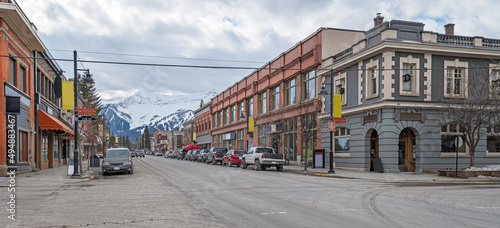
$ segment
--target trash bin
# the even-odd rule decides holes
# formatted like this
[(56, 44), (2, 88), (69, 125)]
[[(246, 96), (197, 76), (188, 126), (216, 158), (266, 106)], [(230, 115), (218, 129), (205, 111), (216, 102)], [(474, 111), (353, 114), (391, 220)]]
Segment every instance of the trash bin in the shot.
[(100, 160), (99, 156), (95, 155), (94, 154), (91, 158), (90, 165), (92, 167), (100, 167)]

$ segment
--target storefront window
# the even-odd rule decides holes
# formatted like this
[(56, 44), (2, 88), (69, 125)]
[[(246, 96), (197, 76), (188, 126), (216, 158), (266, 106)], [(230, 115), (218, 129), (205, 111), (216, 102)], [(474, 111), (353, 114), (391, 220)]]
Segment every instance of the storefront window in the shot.
[(445, 153), (449, 152), (453, 152), (466, 153), (467, 150), (465, 140), (462, 132), (464, 131), (463, 126), (453, 123), (452, 123), (442, 126), (441, 135), (441, 152)]
[(335, 132), (335, 153), (350, 153), (350, 131), (349, 129), (344, 127), (339, 127), (341, 128), (337, 128)]
[(48, 136), (44, 134), (42, 136), (42, 161), (47, 161), (48, 159)]
[(53, 144), (54, 156), (54, 160), (58, 160), (59, 158), (59, 136), (54, 136)]

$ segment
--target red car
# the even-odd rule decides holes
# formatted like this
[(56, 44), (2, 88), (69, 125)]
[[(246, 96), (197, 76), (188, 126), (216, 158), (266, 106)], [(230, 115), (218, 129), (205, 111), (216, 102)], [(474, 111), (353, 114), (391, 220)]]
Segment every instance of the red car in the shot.
[(241, 164), (241, 157), (247, 152), (244, 150), (236, 150), (232, 149), (234, 150), (229, 150), (224, 156), (222, 161), (222, 165), (225, 166), (227, 163), (230, 168), (233, 165), (237, 165), (239, 168)]

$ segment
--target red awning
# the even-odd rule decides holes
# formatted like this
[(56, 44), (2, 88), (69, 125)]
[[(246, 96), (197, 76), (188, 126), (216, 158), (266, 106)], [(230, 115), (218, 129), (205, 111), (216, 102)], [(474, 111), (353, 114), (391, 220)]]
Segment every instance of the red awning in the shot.
[(192, 144), (187, 146), (186, 145), (185, 149), (191, 149), (189, 150), (196, 149), (201, 149), (199, 146)]
[(61, 133), (67, 133), (73, 135), (75, 135), (74, 134), (73, 130), (69, 127), (67, 126), (59, 120), (52, 116), (40, 110), (38, 110), (39, 120), (39, 128), (42, 130), (46, 130), (53, 131)]

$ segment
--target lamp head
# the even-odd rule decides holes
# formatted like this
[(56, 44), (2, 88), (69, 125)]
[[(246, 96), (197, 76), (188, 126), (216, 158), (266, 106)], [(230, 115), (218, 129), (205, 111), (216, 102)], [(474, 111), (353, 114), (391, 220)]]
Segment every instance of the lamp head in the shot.
[(95, 83), (93, 77), (92, 79), (92, 75), (89, 73), (87, 73), (86, 76), (83, 81), (87, 86), (91, 86)]
[(328, 93), (325, 88), (324, 83), (321, 88), (321, 89), (318, 94), (321, 95), (327, 95)]

